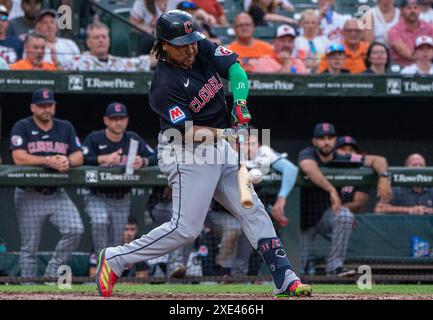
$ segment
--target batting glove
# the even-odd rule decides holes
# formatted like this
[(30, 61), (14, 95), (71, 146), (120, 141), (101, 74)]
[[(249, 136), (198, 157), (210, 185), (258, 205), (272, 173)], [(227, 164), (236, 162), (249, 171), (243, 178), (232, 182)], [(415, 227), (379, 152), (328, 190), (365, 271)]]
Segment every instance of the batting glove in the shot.
[(251, 119), (251, 116), (247, 107), (247, 103), (246, 100), (235, 100), (234, 103), (231, 114), (231, 119), (233, 127), (234, 126), (240, 126), (247, 127)]

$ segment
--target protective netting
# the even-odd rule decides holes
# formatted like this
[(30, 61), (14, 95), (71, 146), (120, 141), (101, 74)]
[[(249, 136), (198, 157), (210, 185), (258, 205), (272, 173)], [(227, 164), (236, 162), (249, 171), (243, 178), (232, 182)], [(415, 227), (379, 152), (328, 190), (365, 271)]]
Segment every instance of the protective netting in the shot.
[[(0, 187), (1, 215), (0, 238), (1, 242), (0, 265), (1, 276), (8, 277), (4, 282), (30, 282), (57, 279), (61, 265), (70, 265), (74, 277), (95, 277), (99, 251), (108, 246), (115, 246), (130, 242), (159, 225), (171, 220), (172, 213), (171, 190), (167, 187), (159, 186), (150, 188), (112, 187), (77, 188), (73, 187)], [(246, 280), (255, 281), (261, 278), (269, 279), (266, 268), (263, 268), (261, 258), (251, 245), (241, 230), (239, 222), (223, 207), (213, 200), (199, 237), (191, 244), (155, 259), (136, 264), (124, 273), (124, 277), (130, 280), (133, 278), (151, 282), (161, 282), (179, 279), (196, 279), (193, 281), (219, 281), (222, 277), (236, 281)], [(270, 207), (276, 195), (258, 191), (259, 195), (266, 206)]]
[[(386, 282), (405, 281), (414, 282), (425, 281), (429, 282), (433, 281), (433, 253), (431, 245), (433, 240), (433, 216), (426, 212), (422, 214), (412, 214), (408, 212), (395, 212), (390, 205), (381, 203), (376, 196), (376, 187), (366, 188), (359, 188), (349, 186), (338, 189), (344, 206), (338, 213), (332, 210), (329, 194), (317, 188), (301, 188), (301, 225), (300, 250), (301, 274), (310, 281), (343, 281), (349, 279), (347, 274), (360, 276), (365, 265), (370, 269), (375, 280)], [(352, 207), (354, 193), (362, 193), (365, 198), (363, 207)], [(375, 212), (377, 206), (381, 206), (384, 212)], [(352, 197), (347, 198), (347, 191), (352, 192)]]

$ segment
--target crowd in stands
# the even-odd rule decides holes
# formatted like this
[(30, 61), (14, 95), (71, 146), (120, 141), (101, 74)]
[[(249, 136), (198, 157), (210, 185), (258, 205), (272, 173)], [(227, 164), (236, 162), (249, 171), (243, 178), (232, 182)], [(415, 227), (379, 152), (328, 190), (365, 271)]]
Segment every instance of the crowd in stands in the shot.
[[(335, 5), (337, 0), (318, 0), (316, 4), (311, 3), (311, 9), (299, 10), (288, 0), (243, 0), (243, 9), (230, 22), (225, 7), (217, 0), (193, 0), (189, 1), (173, 0), (135, 0), (129, 14), (130, 23), (143, 32), (154, 35), (156, 20), (162, 13), (175, 9), (183, 10), (193, 15), (200, 31), (208, 38), (236, 52), (243, 67), (250, 73), (317, 74), (325, 73), (336, 75), (341, 73), (356, 74), (384, 74), (388, 72), (410, 75), (432, 75), (433, 35), (433, 17), (432, 0), (377, 0), (377, 4), (360, 17), (338, 12)], [(147, 54), (131, 58), (110, 55), (110, 28), (98, 20), (98, 14), (87, 27), (85, 47), (81, 48), (72, 40), (58, 37), (57, 11), (42, 8), (42, 0), (22, 0), (18, 9), (18, 1), (0, 0), (0, 69), (25, 70), (136, 71), (151, 71), (155, 63), (154, 58)], [(270, 28), (275, 36), (265, 39), (255, 38), (257, 28)], [(217, 28), (226, 30), (226, 36), (215, 32)], [(45, 53), (41, 60), (40, 49)]]

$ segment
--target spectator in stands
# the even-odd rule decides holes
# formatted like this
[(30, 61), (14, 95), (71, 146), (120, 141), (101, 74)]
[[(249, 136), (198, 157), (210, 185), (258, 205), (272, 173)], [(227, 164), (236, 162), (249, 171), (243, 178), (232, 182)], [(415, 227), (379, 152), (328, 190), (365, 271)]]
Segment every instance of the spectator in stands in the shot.
[(391, 62), (390, 59), (390, 55), (388, 47), (384, 44), (379, 42), (374, 42), (370, 44), (367, 53), (365, 63), (367, 70), (363, 72), (366, 74), (374, 74), (381, 75), (385, 74), (388, 70)]
[(278, 6), (278, 2), (273, 0), (252, 0), (248, 12), (252, 16), (255, 26), (267, 26), (271, 23), (297, 24), (297, 21), (293, 19), (286, 16), (275, 13)]
[(42, 0), (22, 0), (21, 5), (24, 12), (24, 16), (18, 17), (10, 20), (9, 25), (7, 29), (7, 35), (17, 37), (24, 41), (25, 36), (32, 31), (33, 31), (36, 23), (36, 18), (42, 7)]
[[(287, 12), (293, 12), (295, 9), (292, 3), (288, 0), (274, 0), (274, 1), (279, 8)], [(253, 0), (243, 0), (243, 5), (244, 11), (248, 11), (251, 5), (252, 1)], [(205, 1), (207, 0), (203, 0)]]
[(377, 0), (377, 5), (370, 10), (370, 14), (369, 18), (371, 22), (371, 28), (364, 28), (364, 37), (365, 41), (370, 43), (374, 41), (381, 42), (388, 45), (388, 32), (391, 28), (397, 24), (400, 18), (400, 9), (395, 6), (395, 0)]
[(351, 16), (338, 13), (334, 9), (335, 0), (317, 0), (318, 8), (316, 11), (320, 18), (320, 27), (323, 35), (327, 37), (332, 42), (336, 42), (341, 41), (343, 36), (342, 33), (343, 28), (346, 21), (351, 18)]
[[(359, 213), (366, 205), (368, 201), (370, 189), (369, 187), (344, 186), (340, 188), (339, 192), (342, 203), (342, 205), (348, 209), (353, 213)], [(349, 136), (341, 136), (337, 138), (336, 145), (336, 152), (343, 155), (353, 155), (351, 154), (359, 155), (357, 141), (353, 137)]]
[(224, 26), (224, 27), (228, 26), (228, 21), (224, 11), (224, 9), (218, 0), (194, 0), (193, 2), (200, 8), (204, 10), (207, 13), (213, 16), (216, 21), (216, 25), (219, 26)]
[(11, 70), (41, 70), (50, 71), (57, 70), (57, 67), (53, 64), (43, 61), (45, 53), (46, 40), (44, 36), (36, 32), (32, 32), (26, 36), (24, 43), (24, 54), (25, 58), (9, 66)]
[(421, 36), (416, 39), (414, 55), (415, 63), (411, 65), (405, 67), (401, 70), (401, 74), (410, 75), (433, 75), (433, 66), (432, 62), (433, 56), (433, 38), (426, 36)]
[(345, 53), (344, 46), (340, 44), (331, 44), (326, 51), (326, 63), (327, 67), (321, 74), (339, 75), (340, 74), (350, 74), (349, 70), (345, 69), (344, 68), (345, 57), (346, 59)]
[(4, 59), (0, 57), (0, 70), (5, 70), (9, 69), (9, 65), (8, 64)]
[(421, 20), (428, 23), (433, 23), (433, 10), (432, 8), (433, 0), (421, 0), (419, 6), (420, 4), (420, 20)]
[[(403, 213), (416, 215), (433, 214), (433, 187), (393, 187), (393, 197), (389, 203), (383, 202), (376, 203), (375, 212), (378, 213), (396, 213), (394, 214)], [(424, 168), (426, 165), (426, 159), (421, 155), (416, 153), (408, 156), (405, 162), (405, 166), (409, 168)]]
[[(351, 74), (362, 73), (366, 68), (365, 63), (365, 59), (369, 44), (361, 40), (361, 30), (358, 25), (358, 19), (350, 19), (345, 22), (343, 30), (344, 40), (344, 49), (345, 55), (344, 68), (350, 71)], [(319, 72), (327, 68), (327, 60), (323, 59), (320, 64), (319, 68)]]
[(54, 10), (42, 10), (36, 19), (36, 23), (35, 27), (36, 31), (44, 35), (47, 41), (46, 44), (44, 61), (51, 63), (57, 66), (61, 69), (75, 56), (80, 54), (80, 50), (73, 40), (57, 37), (57, 12)]
[(326, 234), (331, 233), (331, 250), (327, 260), (326, 271), (328, 275), (345, 276), (354, 275), (355, 271), (343, 267), (346, 256), (347, 247), (352, 230), (354, 215), (350, 210), (342, 205), (340, 194), (336, 188), (328, 181), (321, 171), (319, 167), (340, 166), (351, 166), (355, 167), (366, 166), (371, 166), (380, 176), (377, 188), (378, 196), (384, 201), (388, 201), (392, 194), (387, 172), (388, 166), (385, 158), (378, 156), (351, 154), (340, 154), (335, 151), (336, 141), (336, 129), (331, 123), (319, 123), (314, 129), (312, 142), (313, 146), (302, 150), (299, 155), (299, 166), (303, 173), (306, 174), (315, 187), (301, 188), (301, 268), (306, 269), (311, 246), (317, 233)]
[[(147, 262), (141, 262), (132, 266), (121, 275), (124, 277), (133, 277), (143, 279), (147, 279), (149, 276), (149, 266)], [(123, 239), (122, 243), (125, 244), (129, 243), (136, 239), (137, 239), (138, 229), (137, 219), (133, 216), (129, 216), (126, 224), (124, 228)], [(89, 277), (96, 277), (97, 258), (97, 254), (92, 254), (89, 263)]]
[(296, 74), (307, 74), (309, 73), (304, 64), (301, 60), (293, 56), (294, 46), (294, 40), (296, 36), (295, 30), (290, 25), (280, 25), (277, 29), (274, 45), (275, 57), (268, 57), (260, 58), (255, 62), (254, 72), (259, 73), (273, 73)]
[(177, 9), (191, 13), (190, 11), (193, 10), (194, 14), (194, 18), (198, 18), (202, 24), (204, 23), (210, 27), (212, 26), (216, 26), (217, 24), (215, 17), (209, 14), (204, 10), (198, 7), (194, 2), (190, 1), (182, 1), (177, 5)]
[(315, 73), (318, 66), (321, 56), (325, 55), (326, 50), (330, 43), (329, 39), (323, 35), (319, 35), (320, 31), (320, 21), (319, 17), (314, 10), (308, 9), (303, 12), (301, 17), (300, 24), (302, 32), (295, 40), (295, 48), (296, 56), (304, 62), (305, 66), (309, 69), (311, 73)]
[(130, 14), (130, 22), (149, 34), (153, 34), (156, 26), (156, 22), (158, 18), (161, 14), (171, 10), (174, 10), (181, 1), (182, 0), (135, 0), (132, 8)]
[[(134, 140), (138, 143), (136, 156), (132, 159), (132, 169), (135, 170), (152, 165), (156, 165), (156, 155), (152, 148), (135, 132), (127, 130), (129, 118), (126, 106), (117, 102), (112, 102), (107, 106), (103, 120), (105, 128), (91, 133), (84, 140), (83, 144), (84, 164), (93, 166), (125, 168), (127, 166), (129, 150), (131, 147), (131, 141)], [(129, 215), (131, 199), (130, 193), (131, 187), (92, 187), (89, 194), (84, 197), (85, 209), (91, 220), (93, 247), (97, 254), (105, 247), (121, 245), (123, 230)]]
[(218, 37), (213, 35), (210, 24), (206, 23), (208, 14), (203, 10), (200, 9), (195, 3), (188, 1), (183, 1), (178, 4), (177, 9), (184, 11), (192, 15), (197, 25), (197, 30), (205, 35), (209, 40), (214, 42), (221, 43)]
[(109, 34), (109, 29), (105, 24), (98, 22), (94, 22), (87, 27), (87, 36), (86, 43), (90, 51), (85, 52), (78, 56), (76, 56), (72, 59), (64, 66), (64, 70), (91, 71), (150, 71), (151, 65), (151, 56), (147, 55), (132, 58), (128, 58), (113, 56), (109, 54), (110, 41)]
[(6, 6), (0, 4), (0, 58), (2, 58), (9, 64), (15, 63), (17, 61), (22, 58), (23, 48), (23, 41), (18, 38), (9, 36), (5, 33), (8, 26), (8, 19), (9, 11)]
[(401, 19), (396, 25), (389, 30), (388, 34), (388, 38), (391, 54), (391, 62), (404, 66), (412, 64), (414, 60), (414, 51), (416, 38), (423, 35), (433, 37), (433, 25), (420, 20), (419, 17), (420, 11), (419, 0), (402, 0), (401, 5)]
[(252, 17), (246, 13), (241, 13), (235, 17), (233, 25), (236, 37), (236, 39), (226, 47), (239, 55), (239, 61), (246, 72), (254, 72), (255, 64), (259, 58), (266, 57), (273, 57), (275, 54), (273, 47), (267, 42), (254, 38), (253, 35), (255, 30)]

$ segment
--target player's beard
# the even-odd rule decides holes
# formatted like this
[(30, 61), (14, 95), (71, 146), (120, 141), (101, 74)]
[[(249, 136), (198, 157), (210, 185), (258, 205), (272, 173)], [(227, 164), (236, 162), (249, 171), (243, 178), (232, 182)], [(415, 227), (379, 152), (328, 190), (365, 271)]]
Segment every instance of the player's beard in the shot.
[(53, 118), (53, 114), (51, 113), (44, 113), (40, 114), (36, 116), (39, 121), (43, 123), (47, 123), (51, 122)]
[(322, 156), (326, 157), (330, 155), (333, 151), (333, 148), (330, 146), (323, 146), (325, 147), (317, 148), (317, 150)]

